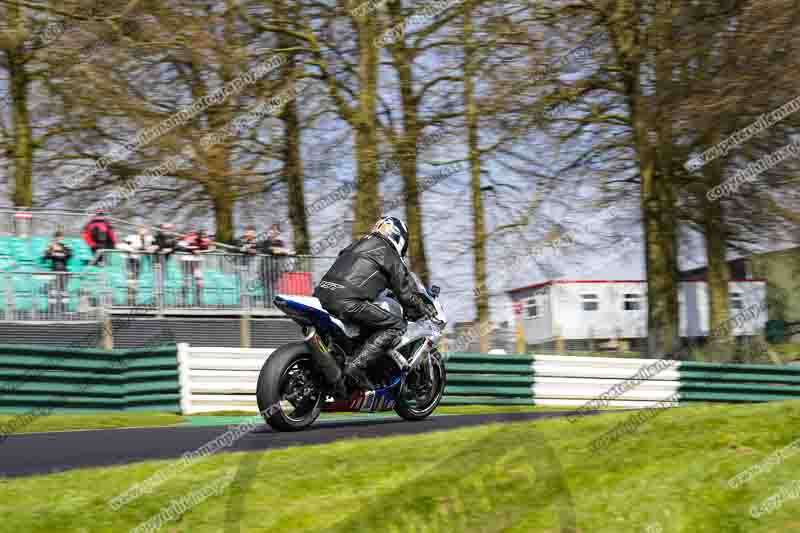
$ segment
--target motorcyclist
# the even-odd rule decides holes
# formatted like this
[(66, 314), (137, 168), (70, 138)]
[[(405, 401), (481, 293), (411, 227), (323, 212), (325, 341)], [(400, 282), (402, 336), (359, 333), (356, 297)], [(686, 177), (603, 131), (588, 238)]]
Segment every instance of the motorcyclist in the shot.
[(401, 304), (406, 318), (415, 321), (424, 317), (436, 317), (436, 309), (421, 297), (404, 261), (408, 246), (408, 229), (404, 222), (395, 217), (381, 217), (372, 228), (371, 233), (354, 242), (340, 252), (336, 260), (315, 289), (314, 294), (326, 310), (341, 320), (358, 325), (373, 333), (354, 356), (347, 363), (342, 379), (348, 376), (365, 389), (372, 390), (376, 388), (370, 381), (364, 371), (370, 364), (395, 345), (406, 330), (406, 323), (404, 319), (373, 303), (384, 289), (389, 289)]

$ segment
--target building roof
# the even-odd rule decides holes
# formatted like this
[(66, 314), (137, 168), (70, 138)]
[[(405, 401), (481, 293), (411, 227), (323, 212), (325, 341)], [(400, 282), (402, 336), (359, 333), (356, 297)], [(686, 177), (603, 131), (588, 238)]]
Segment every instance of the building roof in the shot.
[[(522, 291), (535, 289), (556, 284), (586, 284), (609, 283), (646, 283), (646, 280), (549, 280), (547, 281), (508, 290), (507, 293), (511, 294)], [(744, 282), (766, 282), (766, 279), (731, 279), (730, 282), (735, 282), (739, 283)], [(681, 283), (686, 282), (705, 282), (705, 279), (689, 279), (685, 280), (680, 280)]]

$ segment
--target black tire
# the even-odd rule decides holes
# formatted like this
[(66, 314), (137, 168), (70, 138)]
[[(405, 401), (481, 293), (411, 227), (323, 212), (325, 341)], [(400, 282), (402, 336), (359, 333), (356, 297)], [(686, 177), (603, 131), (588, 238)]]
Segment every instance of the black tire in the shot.
[(430, 416), (438, 406), (443, 396), (447, 380), (447, 375), (445, 367), (438, 352), (434, 352), (431, 357), (434, 367), (434, 373), (437, 383), (433, 384), (436, 388), (430, 401), (422, 408), (407, 403), (403, 397), (404, 390), (399, 391), (397, 403), (395, 407), (395, 412), (404, 419), (408, 421), (418, 421), (423, 420)]
[(267, 423), (274, 429), (278, 431), (299, 431), (307, 428), (315, 422), (321, 411), (323, 396), (318, 390), (316, 403), (311, 404), (297, 416), (287, 413), (283, 407), (284, 400), (282, 389), (287, 378), (287, 373), (294, 368), (311, 368), (311, 352), (303, 341), (284, 345), (277, 349), (268, 357), (259, 374), (256, 394), (259, 410)]

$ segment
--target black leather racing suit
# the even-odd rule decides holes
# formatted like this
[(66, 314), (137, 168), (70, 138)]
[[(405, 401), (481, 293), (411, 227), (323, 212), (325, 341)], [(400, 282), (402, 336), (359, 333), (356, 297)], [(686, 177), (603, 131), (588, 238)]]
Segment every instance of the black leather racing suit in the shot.
[[(435, 314), (435, 309), (420, 296), (406, 266), (394, 245), (379, 234), (370, 234), (356, 241), (341, 251), (335, 262), (314, 290), (314, 296), (318, 298), (325, 309), (342, 320), (353, 323), (374, 332), (350, 362), (345, 373), (354, 369), (362, 369), (394, 345), (405, 330), (406, 324), (403, 318), (395, 315), (372, 303), (384, 289), (389, 288), (401, 304), (408, 319), (415, 320)], [(363, 383), (363, 376), (360, 372), (354, 377)]]

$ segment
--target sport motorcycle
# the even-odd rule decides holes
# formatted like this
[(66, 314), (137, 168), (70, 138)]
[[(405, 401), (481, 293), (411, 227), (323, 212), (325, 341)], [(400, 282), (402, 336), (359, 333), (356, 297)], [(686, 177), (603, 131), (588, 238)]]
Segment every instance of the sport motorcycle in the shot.
[[(268, 356), (260, 372), (256, 393), (259, 410), (268, 424), (277, 431), (297, 431), (310, 427), (322, 412), (354, 412), (369, 413), (393, 411), (406, 420), (416, 421), (425, 419), (435, 410), (442, 398), (446, 383), (446, 371), (441, 354), (437, 349), (446, 321), (437, 286), (426, 287), (415, 273), (410, 272), (420, 294), (432, 304), (437, 316), (408, 323), (405, 332), (395, 346), (364, 370), (377, 389), (364, 390), (347, 378), (344, 388), (332, 386), (342, 374), (346, 364), (373, 332), (363, 331), (356, 325), (343, 322), (325, 310), (316, 297), (278, 294), (273, 301), (276, 307), (302, 328), (303, 341), (288, 343), (278, 348)], [(392, 313), (403, 316), (402, 306), (389, 290), (384, 290), (374, 303)]]

